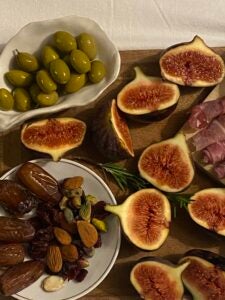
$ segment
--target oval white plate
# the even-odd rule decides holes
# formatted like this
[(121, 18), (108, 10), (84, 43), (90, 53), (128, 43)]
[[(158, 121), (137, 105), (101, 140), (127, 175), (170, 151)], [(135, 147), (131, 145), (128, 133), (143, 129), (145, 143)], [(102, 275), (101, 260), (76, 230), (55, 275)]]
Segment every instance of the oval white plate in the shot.
[[(108, 228), (109, 228), (108, 232), (102, 235), (102, 247), (96, 249), (95, 254), (90, 260), (89, 258), (90, 265), (88, 268), (88, 274), (84, 281), (80, 283), (78, 283), (72, 280), (65, 282), (65, 286), (59, 291), (50, 293), (44, 292), (41, 287), (41, 282), (47, 276), (44, 275), (37, 281), (27, 288), (12, 296), (21, 300), (38, 300), (42, 299), (47, 300), (62, 300), (77, 299), (87, 294), (99, 285), (108, 274), (115, 262), (119, 252), (121, 237), (120, 227), (118, 219), (112, 216), (107, 217)], [(101, 178), (88, 168), (78, 163), (64, 159), (58, 162), (54, 162), (48, 159), (38, 159), (32, 161), (42, 167), (54, 177), (58, 180), (61, 180), (67, 177), (79, 175), (84, 177), (84, 182), (83, 186), (85, 193), (95, 195), (99, 200), (103, 200), (111, 204), (116, 204), (116, 201), (111, 191)], [(0, 179), (13, 179), (19, 166), (17, 166), (3, 175)], [(4, 215), (4, 211), (0, 208), (0, 215)]]
[(4, 75), (10, 68), (13, 57), (13, 51), (17, 49), (24, 52), (35, 53), (45, 44), (50, 40), (53, 33), (59, 30), (67, 31), (71, 33), (75, 36), (83, 32), (87, 32), (95, 37), (98, 48), (98, 54), (97, 58), (101, 59), (105, 63), (107, 71), (106, 77), (99, 84), (91, 84), (84, 87), (78, 92), (61, 97), (56, 105), (49, 107), (34, 109), (26, 112), (6, 111), (0, 111), (0, 133), (22, 123), (27, 119), (47, 113), (53, 113), (73, 107), (86, 105), (94, 101), (108, 86), (114, 82), (118, 75), (120, 70), (120, 56), (118, 50), (106, 34), (96, 22), (87, 18), (75, 16), (66, 16), (66, 17), (50, 20), (35, 22), (30, 23), (21, 29), (7, 44), (4, 48), (0, 57), (0, 67), (1, 71), (0, 82), (0, 87), (11, 88), (5, 80)]

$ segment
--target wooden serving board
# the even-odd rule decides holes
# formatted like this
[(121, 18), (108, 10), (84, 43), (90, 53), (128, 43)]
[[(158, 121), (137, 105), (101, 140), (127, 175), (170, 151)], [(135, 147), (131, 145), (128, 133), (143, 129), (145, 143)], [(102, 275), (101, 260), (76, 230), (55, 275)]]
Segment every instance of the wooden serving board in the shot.
[[(185, 210), (178, 210), (177, 217), (172, 220), (171, 230), (168, 238), (161, 248), (156, 251), (148, 252), (140, 251), (132, 245), (124, 238), (122, 238), (121, 249), (116, 263), (107, 278), (94, 290), (89, 294), (82, 298), (89, 300), (99, 299), (106, 300), (128, 300), (139, 299), (139, 297), (129, 282), (129, 272), (136, 261), (142, 257), (151, 256), (158, 256), (168, 258), (173, 262), (177, 262), (183, 253), (193, 248), (200, 248), (210, 250), (225, 255), (225, 245), (223, 237), (214, 235), (197, 226), (190, 218)], [(145, 148), (150, 144), (174, 136), (186, 122), (189, 113), (192, 106), (204, 100), (213, 88), (198, 88), (180, 87), (181, 96), (179, 102), (175, 111), (165, 119), (157, 122), (146, 124), (137, 123), (131, 120), (127, 120), (130, 128), (134, 146), (135, 154), (135, 158), (123, 161), (123, 164), (130, 170), (136, 170), (138, 157)], [(133, 66), (139, 65), (146, 74), (155, 76), (160, 75), (158, 61), (161, 50), (146, 50), (142, 51), (122, 51), (121, 56), (122, 62), (121, 71), (117, 80), (94, 104), (78, 109), (72, 109), (59, 113), (53, 116), (75, 116), (89, 123), (94, 114), (96, 106), (101, 105), (102, 101), (109, 99), (115, 98), (120, 89), (134, 77)], [(25, 148), (20, 141), (20, 128), (16, 128), (6, 135), (0, 136), (0, 175), (15, 166), (28, 160), (43, 157), (44, 155), (40, 153), (36, 153)], [(95, 149), (88, 138), (88, 133), (82, 146), (65, 156), (65, 158), (72, 158), (76, 156), (86, 156), (102, 163), (102, 158)], [(186, 192), (191, 193), (206, 187), (215, 187), (219, 185), (197, 167), (195, 177), (193, 182)], [(119, 203), (125, 199), (127, 194), (120, 191), (113, 181), (106, 180)], [(217, 48), (215, 50), (224, 57), (225, 52), (225, 48)], [(10, 300), (14, 298), (0, 296), (0, 300)], [(98, 170), (94, 170), (100, 174)], [(93, 168), (90, 164), (89, 167)]]

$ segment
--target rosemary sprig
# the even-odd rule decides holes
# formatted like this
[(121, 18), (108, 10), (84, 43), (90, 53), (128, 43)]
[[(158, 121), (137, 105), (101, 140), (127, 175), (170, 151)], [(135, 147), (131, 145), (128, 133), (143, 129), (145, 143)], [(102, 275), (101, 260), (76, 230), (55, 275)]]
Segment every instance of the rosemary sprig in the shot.
[(173, 205), (173, 214), (175, 219), (177, 215), (177, 207), (186, 209), (187, 210), (188, 205), (192, 200), (190, 199), (191, 195), (189, 194), (167, 194), (167, 197), (169, 200)]
[(113, 163), (98, 163), (98, 166), (100, 166), (102, 170), (107, 171), (105, 172), (110, 173), (120, 188), (123, 191), (127, 189), (138, 190), (149, 187), (150, 185), (147, 181), (139, 176), (139, 175), (131, 173), (125, 168), (117, 164)]

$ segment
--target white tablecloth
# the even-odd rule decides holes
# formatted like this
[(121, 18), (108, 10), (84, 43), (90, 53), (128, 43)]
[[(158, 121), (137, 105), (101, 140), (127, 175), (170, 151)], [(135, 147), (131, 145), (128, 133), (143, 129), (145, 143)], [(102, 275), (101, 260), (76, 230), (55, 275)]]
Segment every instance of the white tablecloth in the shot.
[(176, 43), (191, 40), (194, 35), (198, 34), (211, 46), (225, 46), (225, 0), (219, 0), (133, 0), (0, 0), (0, 45), (5, 44), (18, 30), (29, 22), (50, 19), (68, 15), (77, 15), (91, 18), (98, 22), (114, 42), (120, 50), (137, 49), (164, 48)]

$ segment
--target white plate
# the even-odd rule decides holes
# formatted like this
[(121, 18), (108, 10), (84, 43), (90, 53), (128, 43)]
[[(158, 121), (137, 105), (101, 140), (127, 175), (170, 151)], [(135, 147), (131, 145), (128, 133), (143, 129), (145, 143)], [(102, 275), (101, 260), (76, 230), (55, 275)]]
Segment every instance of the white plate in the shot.
[[(66, 281), (64, 288), (56, 292), (48, 293), (43, 291), (40, 286), (43, 279), (47, 276), (44, 275), (37, 281), (27, 288), (12, 296), (18, 299), (23, 300), (41, 300), (39, 299), (48, 300), (62, 300), (77, 299), (87, 294), (99, 285), (108, 274), (115, 262), (119, 251), (121, 238), (120, 227), (118, 219), (112, 216), (107, 217), (108, 228), (109, 228), (108, 232), (102, 235), (102, 247), (96, 249), (94, 257), (89, 259), (90, 265), (88, 268), (88, 274), (84, 281), (80, 283), (73, 281)], [(95, 195), (99, 200), (103, 200), (111, 204), (116, 204), (116, 201), (111, 191), (101, 178), (88, 168), (78, 163), (69, 160), (63, 159), (59, 162), (54, 162), (48, 159), (40, 159), (31, 161), (42, 167), (54, 177), (58, 180), (65, 179), (63, 178), (79, 175), (84, 177), (84, 182), (83, 186), (85, 193)], [(2, 176), (0, 179), (13, 179), (19, 166), (17, 166)], [(0, 213), (2, 216), (4, 212), (1, 208)]]
[(90, 19), (76, 16), (67, 16), (62, 18), (30, 23), (21, 29), (7, 44), (4, 48), (0, 57), (0, 67), (1, 71), (0, 82), (0, 87), (11, 88), (5, 80), (3, 74), (9, 71), (13, 56), (13, 51), (17, 49), (24, 52), (34, 53), (38, 51), (43, 45), (49, 41), (53, 33), (59, 30), (67, 31), (71, 33), (75, 36), (83, 32), (87, 32), (95, 37), (98, 48), (98, 54), (97, 58), (101, 59), (105, 63), (107, 71), (106, 77), (99, 84), (91, 84), (84, 87), (78, 92), (61, 97), (58, 104), (50, 107), (34, 109), (26, 112), (6, 111), (0, 111), (0, 133), (22, 123), (29, 118), (45, 114), (46, 113), (53, 113), (73, 107), (86, 105), (94, 101), (108, 86), (114, 82), (118, 75), (120, 70), (120, 56), (118, 50), (106, 34), (96, 22)]

